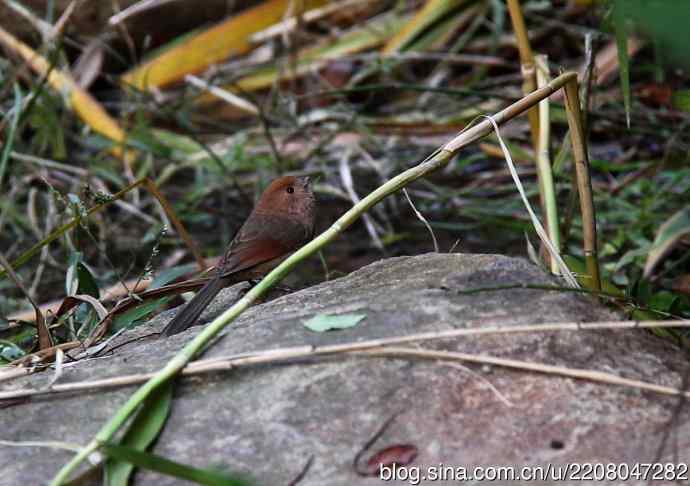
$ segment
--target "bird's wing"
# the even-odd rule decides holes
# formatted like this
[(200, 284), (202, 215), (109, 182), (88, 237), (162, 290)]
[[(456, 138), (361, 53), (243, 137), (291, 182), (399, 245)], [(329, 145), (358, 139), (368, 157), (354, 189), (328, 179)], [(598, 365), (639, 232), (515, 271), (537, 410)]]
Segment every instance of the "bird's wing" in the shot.
[(255, 236), (249, 237), (245, 234), (240, 232), (228, 249), (218, 266), (218, 272), (215, 277), (208, 279), (199, 279), (206, 282), (202, 289), (185, 305), (166, 326), (162, 332), (166, 337), (183, 331), (195, 323), (204, 310), (223, 287), (227, 286), (233, 275), (282, 256), (290, 251), (277, 241), (270, 238)]
[(223, 276), (243, 271), (272, 260), (284, 256), (292, 250), (278, 240), (269, 237), (254, 235), (245, 237), (240, 233), (230, 246), (218, 266)]

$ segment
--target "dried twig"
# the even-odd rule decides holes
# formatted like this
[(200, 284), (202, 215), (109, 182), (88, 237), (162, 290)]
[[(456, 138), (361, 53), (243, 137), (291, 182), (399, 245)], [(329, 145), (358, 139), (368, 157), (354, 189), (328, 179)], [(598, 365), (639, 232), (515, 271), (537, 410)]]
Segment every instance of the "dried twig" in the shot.
[(79, 444), (74, 444), (65, 442), (53, 441), (14, 441), (0, 440), (0, 446), (15, 447), (40, 447), (71, 451), (74, 452), (78, 452), (80, 448)]
[(128, 7), (109, 18), (108, 22), (110, 26), (115, 26), (130, 17), (138, 14), (178, 0), (142, 0)]
[(414, 212), (416, 216), (426, 227), (430, 234), (432, 238), (435, 253), (439, 253), (439, 246), (434, 232), (431, 226), (423, 215), (418, 211), (405, 188), (403, 188), (402, 191)]
[(548, 250), (551, 260), (555, 262), (559, 269), (561, 274), (571, 288), (579, 288), (579, 284), (560, 255), (558, 248), (553, 243), (540, 222), (530, 204), (511, 157), (509, 150), (503, 140), (496, 123), (492, 117), (488, 117), (494, 127), (499, 143), (502, 150), (511, 175), (515, 183), (524, 205), (528, 212), (533, 226), (545, 248)]
[(212, 85), (200, 78), (191, 74), (187, 74), (185, 77), (185, 81), (195, 87), (206, 91), (228, 103), (233, 106), (254, 115), (259, 115), (259, 109), (252, 103), (231, 92), (219, 87)]
[[(357, 342), (315, 347), (309, 345), (266, 350), (201, 360), (191, 362), (182, 369), (180, 375), (187, 376), (234, 369), (249, 366), (271, 364), (293, 360), (348, 353), (366, 353), (379, 356), (388, 356), (404, 349), (397, 354), (412, 356), (414, 351), (419, 351), (417, 356), (443, 360), (443, 356), (432, 356), (430, 351), (393, 347), (397, 345), (474, 336), (526, 333), (603, 330), (690, 328), (690, 320), (677, 321), (606, 321), (587, 323), (549, 323), (498, 327), (493, 321), (470, 321), (467, 328), (414, 334), (405, 336), (375, 339)], [(621, 378), (611, 374), (544, 365), (481, 355), (451, 353), (457, 356), (451, 359), (504, 366), (628, 386), (645, 389), (664, 394), (677, 395), (685, 392), (676, 389)], [(129, 386), (142, 383), (154, 377), (156, 373), (143, 373), (81, 382), (58, 384), (49, 389), (22, 389), (0, 392), (0, 400), (11, 400), (22, 398)]]
[[(298, 19), (293, 15), (286, 15), (286, 18), (280, 22), (276, 23), (265, 29), (255, 33), (249, 37), (249, 43), (258, 44), (293, 31), (298, 27)], [(301, 14), (300, 22), (307, 23), (318, 20), (342, 9), (366, 4), (371, 2), (371, 0), (341, 0), (341, 1), (305, 12)]]
[[(347, 149), (339, 161), (339, 171), (342, 183), (350, 199), (354, 205), (358, 204), (361, 200), (355, 190), (349, 163), (351, 156), (351, 151)], [(364, 214), (362, 218), (366, 228), (376, 248), (383, 250), (383, 244), (379, 236), (373, 221), (369, 214)]]
[(362, 353), (374, 356), (409, 357), (438, 360), (463, 361), (492, 365), (526, 371), (532, 371), (545, 374), (561, 376), (601, 383), (617, 385), (668, 395), (690, 398), (690, 392), (676, 388), (659, 385), (638, 380), (628, 379), (606, 372), (591, 370), (571, 368), (497, 357), (485, 355), (476, 355), (464, 353), (433, 350), (426, 350), (398, 347), (389, 347), (378, 350), (362, 351)]
[(577, 86), (577, 74), (570, 72), (561, 75), (544, 87), (533, 92), (491, 117), (492, 121), (486, 120), (468, 129), (440, 148), (419, 164), (401, 173), (373, 191), (333, 223), (331, 227), (289, 257), (233, 305), (210, 323), (190, 342), (158, 372), (134, 393), (99, 431), (88, 444), (57, 473), (52, 482), (53, 486), (63, 484), (80, 464), (103, 443), (109, 441), (134, 412), (138, 410), (142, 402), (156, 390), (173, 378), (228, 325), (282, 279), (296, 266), (306, 258), (312, 255), (336, 238), (374, 205), (414, 181), (446, 166), (459, 150), (493, 131), (495, 124), (503, 123), (533, 107), (542, 99), (562, 88), (568, 83)]

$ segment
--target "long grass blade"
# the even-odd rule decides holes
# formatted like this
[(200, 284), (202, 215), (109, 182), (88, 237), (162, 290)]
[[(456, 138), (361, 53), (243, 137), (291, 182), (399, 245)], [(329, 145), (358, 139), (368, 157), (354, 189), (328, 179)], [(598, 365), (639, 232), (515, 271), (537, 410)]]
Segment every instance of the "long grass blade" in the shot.
[(196, 468), (169, 460), (160, 456), (142, 452), (132, 448), (113, 444), (106, 444), (101, 448), (105, 453), (112, 458), (129, 462), (139, 467), (151, 470), (180, 479), (190, 481), (198, 484), (210, 486), (250, 486), (249, 482), (242, 478), (213, 470)]
[(15, 135), (22, 109), (22, 94), (20, 89), (15, 83), (14, 88), (14, 102), (12, 110), (13, 115), (7, 131), (7, 134), (0, 158), (0, 188), (2, 187), (2, 183), (11, 151), (14, 144)]

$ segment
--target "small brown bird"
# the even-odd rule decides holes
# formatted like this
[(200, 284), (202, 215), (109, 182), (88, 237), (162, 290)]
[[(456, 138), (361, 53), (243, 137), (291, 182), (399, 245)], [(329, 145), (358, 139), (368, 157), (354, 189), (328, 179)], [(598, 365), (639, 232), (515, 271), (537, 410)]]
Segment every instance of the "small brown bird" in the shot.
[(250, 215), (227, 248), (223, 257), (215, 270), (215, 274), (167, 325), (162, 332), (167, 337), (183, 331), (194, 324), (200, 315), (222, 288), (241, 281), (254, 279), (264, 275), (274, 268), (291, 253), (313, 238), (315, 215), (315, 201), (308, 177), (285, 176), (274, 180), (263, 193)]

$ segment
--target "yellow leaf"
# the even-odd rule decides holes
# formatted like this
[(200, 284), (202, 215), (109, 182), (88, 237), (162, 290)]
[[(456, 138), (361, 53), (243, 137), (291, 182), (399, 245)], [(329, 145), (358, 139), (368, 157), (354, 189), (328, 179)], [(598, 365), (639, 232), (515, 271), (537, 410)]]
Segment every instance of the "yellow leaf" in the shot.
[(393, 37), (387, 42), (382, 51), (383, 54), (389, 54), (402, 51), (417, 37), (425, 30), (437, 22), (443, 20), (446, 15), (454, 9), (469, 0), (427, 0), (423, 8)]
[(111, 150), (112, 154), (130, 164), (136, 156), (134, 152), (123, 148), (127, 137), (126, 133), (120, 126), (116, 120), (112, 118), (96, 99), (79, 87), (70, 75), (54, 67), (41, 55), (0, 27), (0, 42), (23, 59), (38, 75), (47, 76), (48, 84), (56, 91), (62, 94), (66, 99), (70, 108), (89, 126), (96, 132), (117, 143)]
[[(295, 70), (290, 69), (282, 71), (275, 66), (266, 67), (239, 79), (232, 84), (222, 87), (228, 91), (238, 94), (268, 88), (274, 84), (279, 74), (284, 81), (293, 79), (313, 70), (329, 60), (373, 48), (381, 44), (407, 21), (408, 17), (402, 18), (391, 16), (371, 22), (363, 27), (361, 26), (342, 35), (334, 42), (330, 40), (326, 43), (301, 50), (297, 53), (298, 64)], [(197, 97), (196, 104), (203, 105), (218, 102), (217, 98), (208, 92)]]
[[(174, 46), (140, 66), (124, 74), (121, 78), (124, 84), (132, 86), (140, 90), (147, 90), (154, 87), (160, 87), (181, 80), (185, 75), (198, 73), (214, 63), (248, 52), (252, 47), (249, 39), (251, 35), (283, 19), (292, 0), (269, 0), (218, 24)], [(304, 11), (324, 4), (328, 0), (293, 0), (296, 9), (301, 3)]]

